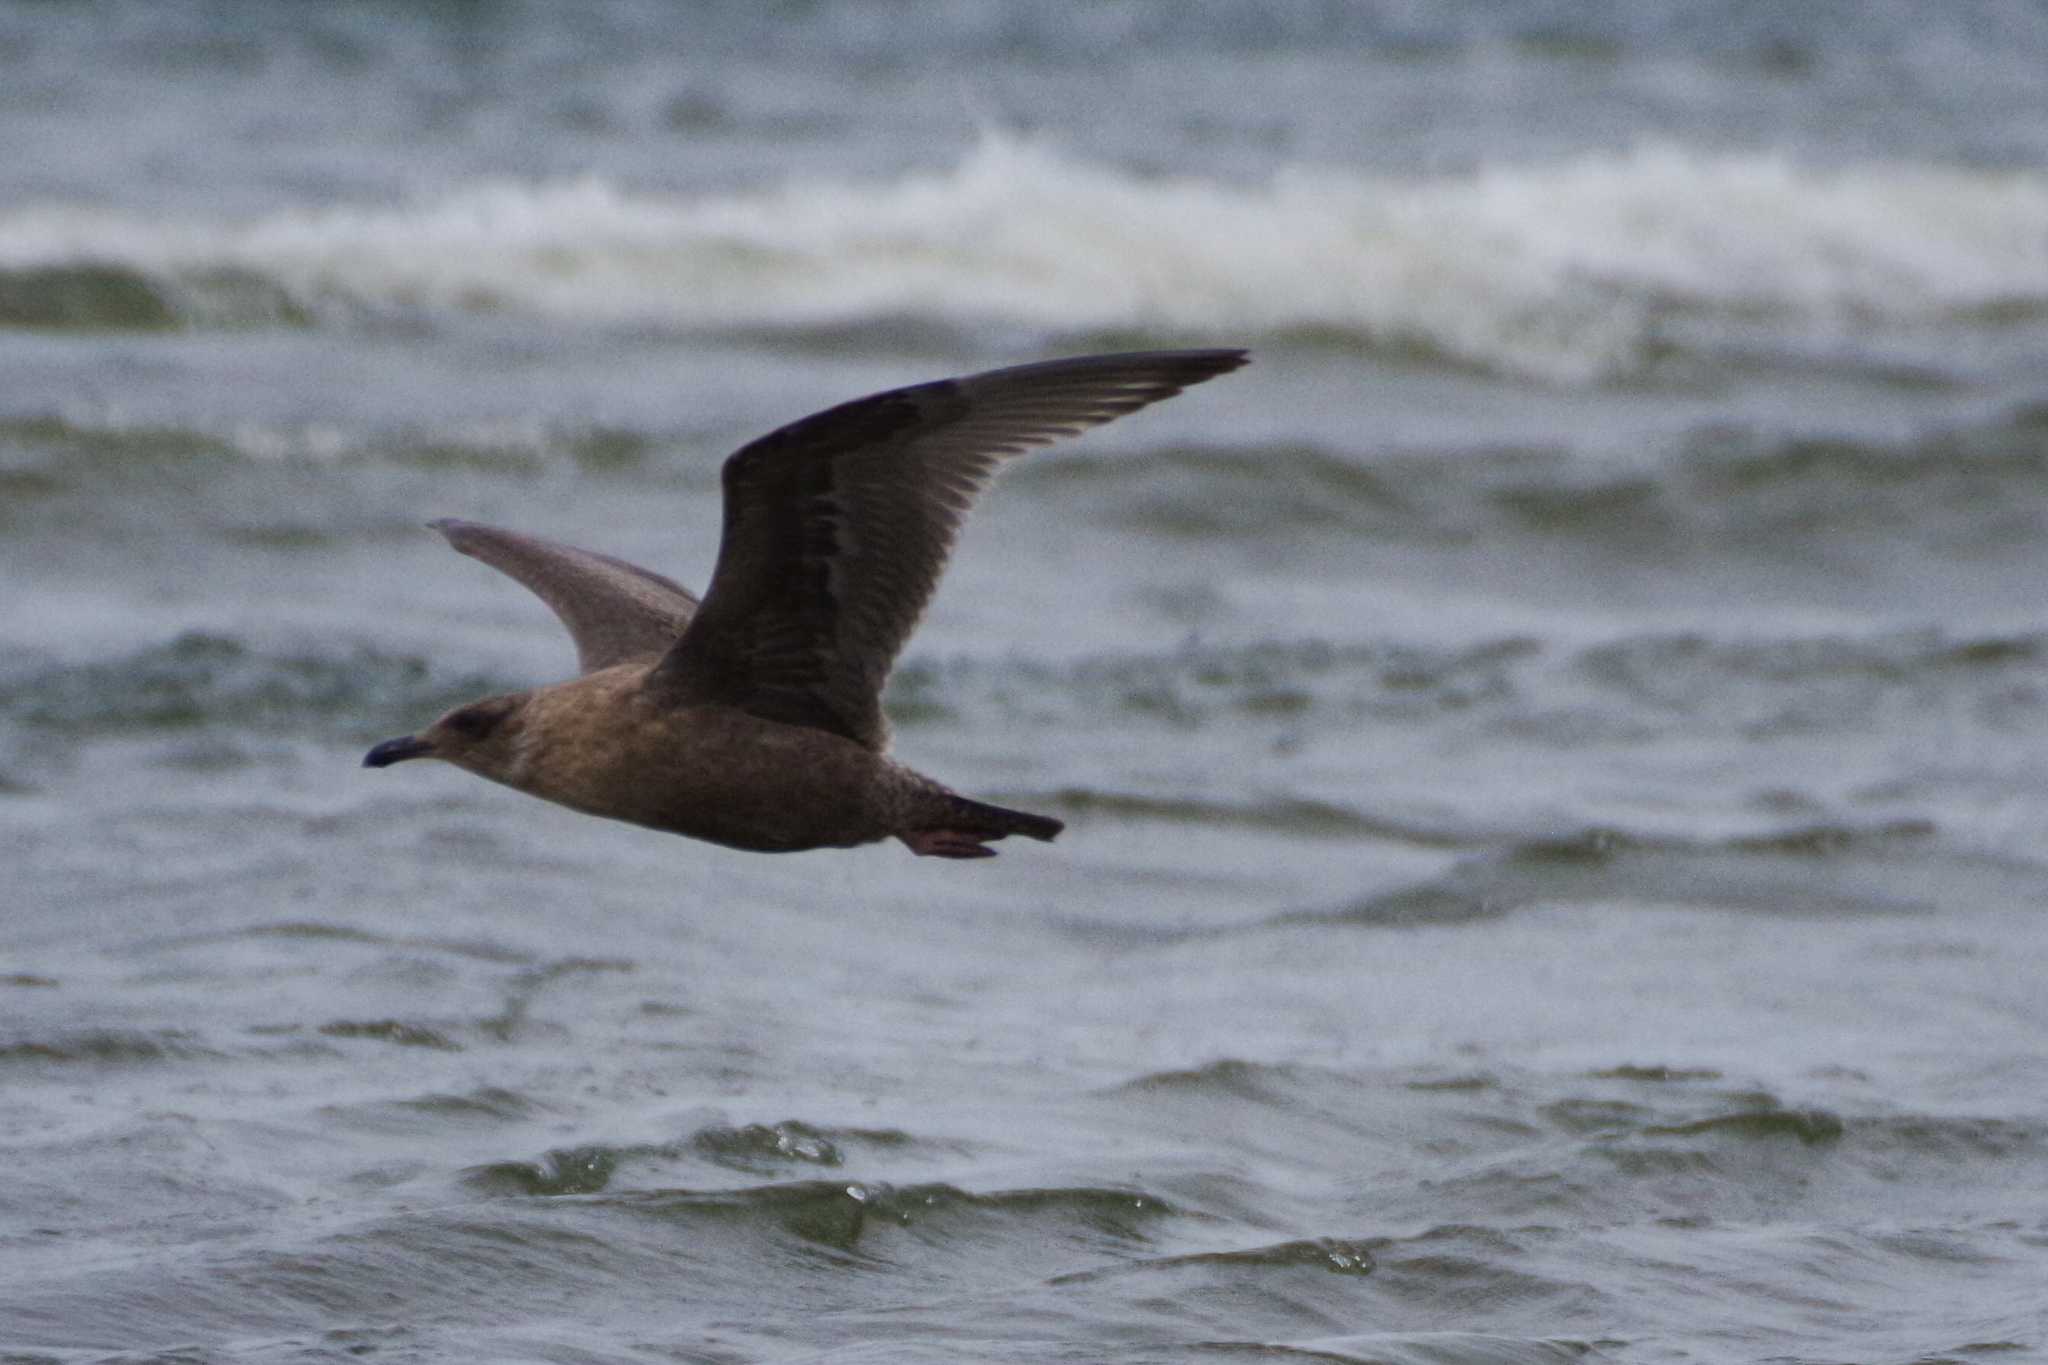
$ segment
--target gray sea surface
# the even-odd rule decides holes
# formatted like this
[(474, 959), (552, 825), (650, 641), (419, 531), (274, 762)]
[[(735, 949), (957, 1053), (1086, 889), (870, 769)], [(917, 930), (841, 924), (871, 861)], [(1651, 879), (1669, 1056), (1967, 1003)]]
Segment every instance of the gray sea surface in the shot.
[[(146, 1361), (1694, 1363), (2010, 1365), (2048, 1358), (2048, 9), (2018, 0), (1634, 3), (1630, 0), (279, 4), (0, 1), (0, 1361)], [(954, 864), (887, 847), (764, 858), (587, 819), (430, 764), (367, 773), (361, 752), (467, 699), (567, 676), (574, 656), (545, 608), (423, 527), (454, 515), (593, 546), (702, 586), (717, 546), (719, 460), (743, 441), (824, 405), (895, 384), (1090, 349), (1250, 345), (1253, 367), (1010, 468), (982, 506), (888, 694), (899, 757), (968, 792), (1066, 819), (1061, 840)]]

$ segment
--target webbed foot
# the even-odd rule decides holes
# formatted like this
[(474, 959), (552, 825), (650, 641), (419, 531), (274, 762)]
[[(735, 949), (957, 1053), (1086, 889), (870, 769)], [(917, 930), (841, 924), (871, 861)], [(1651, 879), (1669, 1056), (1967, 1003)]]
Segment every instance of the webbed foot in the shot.
[(945, 829), (928, 829), (901, 833), (896, 836), (917, 855), (961, 859), (997, 857), (997, 850), (986, 846), (983, 840), (989, 837)]

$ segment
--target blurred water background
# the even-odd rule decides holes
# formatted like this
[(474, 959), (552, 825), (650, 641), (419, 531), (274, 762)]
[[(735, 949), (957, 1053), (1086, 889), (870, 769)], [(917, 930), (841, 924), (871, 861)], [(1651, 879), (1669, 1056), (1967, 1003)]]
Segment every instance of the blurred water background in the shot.
[[(2048, 1360), (2048, 1051), (2048, 9), (2018, 0), (1621, 0), (215, 4), (0, 1), (0, 1347), (6, 1361), (1875, 1362)], [(718, 460), (747, 437), (874, 388), (1067, 352), (1176, 344), (1251, 344), (1254, 367), (1012, 469), (985, 504), (890, 696), (903, 758), (976, 794), (1062, 815), (1068, 834), (977, 865), (913, 859), (900, 846), (765, 859), (584, 819), (444, 769), (359, 770), (361, 750), (473, 696), (565, 676), (572, 653), (543, 608), (421, 526), (452, 514), (604, 548), (702, 585), (716, 545)]]

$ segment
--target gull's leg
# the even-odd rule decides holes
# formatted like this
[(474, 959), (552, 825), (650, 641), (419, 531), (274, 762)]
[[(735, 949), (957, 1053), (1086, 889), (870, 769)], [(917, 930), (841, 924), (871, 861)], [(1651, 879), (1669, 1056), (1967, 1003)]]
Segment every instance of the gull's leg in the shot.
[(997, 856), (997, 850), (987, 847), (983, 841), (991, 836), (970, 834), (948, 829), (926, 829), (900, 833), (896, 836), (917, 855), (961, 859), (985, 858)]

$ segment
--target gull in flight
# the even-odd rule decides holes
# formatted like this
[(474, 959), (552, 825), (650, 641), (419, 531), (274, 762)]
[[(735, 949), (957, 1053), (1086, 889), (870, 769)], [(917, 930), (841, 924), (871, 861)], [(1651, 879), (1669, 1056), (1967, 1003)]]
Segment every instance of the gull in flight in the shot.
[(1014, 833), (1049, 842), (1063, 827), (1057, 819), (971, 800), (891, 759), (880, 695), (895, 660), (931, 598), (965, 514), (1003, 460), (1133, 412), (1246, 363), (1245, 351), (1217, 349), (1097, 355), (1043, 362), (895, 389), (842, 404), (785, 426), (743, 447), (723, 464), (723, 534), (709, 586), (701, 599), (667, 577), (607, 555), (463, 520), (432, 522), (456, 549), (504, 572), (538, 595), (570, 632), (580, 657), (575, 680), (461, 705), (420, 732), (379, 743), (363, 759), (369, 768), (429, 757), (576, 810), (745, 850), (772, 852), (851, 847), (894, 837), (918, 854), (958, 859), (995, 856), (988, 844)]

